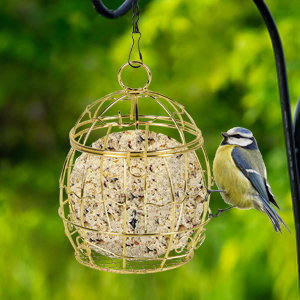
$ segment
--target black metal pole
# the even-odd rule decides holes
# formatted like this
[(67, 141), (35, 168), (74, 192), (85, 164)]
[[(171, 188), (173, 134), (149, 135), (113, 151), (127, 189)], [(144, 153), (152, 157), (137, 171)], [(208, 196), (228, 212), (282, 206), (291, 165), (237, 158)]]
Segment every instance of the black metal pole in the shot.
[[(298, 273), (300, 279), (300, 268), (299, 264), (300, 258), (300, 226), (299, 222), (300, 218), (300, 202), (299, 179), (299, 172), (296, 157), (296, 150), (295, 146), (294, 133), (299, 134), (300, 130), (300, 122), (295, 122), (296, 127), (294, 129), (293, 127), (288, 88), (285, 61), (283, 49), (281, 42), (280, 36), (275, 23), (267, 6), (263, 0), (253, 0), (263, 18), (269, 33), (272, 43), (275, 56), (278, 80), (281, 106), (287, 155), (290, 179), (292, 197), (296, 231), (298, 264)], [(300, 116), (300, 108), (298, 104), (298, 116)], [(299, 142), (299, 137), (297, 137), (297, 141)]]
[(295, 113), (294, 124), (294, 138), (295, 142), (296, 154), (297, 164), (299, 168), (300, 164), (300, 98), (299, 98), (296, 109)]

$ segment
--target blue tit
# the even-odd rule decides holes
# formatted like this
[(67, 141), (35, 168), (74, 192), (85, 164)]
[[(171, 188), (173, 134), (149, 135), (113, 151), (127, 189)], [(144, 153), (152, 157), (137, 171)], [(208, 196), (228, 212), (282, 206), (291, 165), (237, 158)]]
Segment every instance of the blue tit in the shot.
[(258, 148), (257, 143), (251, 131), (241, 127), (235, 127), (222, 134), (224, 138), (221, 143), (216, 153), (213, 165), (213, 171), (216, 184), (221, 191), (221, 195), (225, 202), (231, 205), (240, 209), (247, 209), (254, 208), (266, 214), (271, 221), (276, 232), (281, 232), (280, 222), (289, 230), (287, 226), (282, 219), (270, 204), (271, 202), (279, 209), (278, 205), (274, 198), (271, 188), (267, 180), (267, 175), (266, 170), (262, 156)]

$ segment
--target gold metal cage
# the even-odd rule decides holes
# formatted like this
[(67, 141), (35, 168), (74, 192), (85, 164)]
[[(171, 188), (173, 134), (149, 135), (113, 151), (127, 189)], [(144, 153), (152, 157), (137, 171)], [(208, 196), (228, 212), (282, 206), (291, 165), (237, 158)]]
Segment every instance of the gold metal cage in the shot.
[[(59, 214), (63, 221), (66, 234), (75, 250), (75, 257), (81, 264), (99, 270), (120, 273), (152, 273), (175, 268), (184, 264), (193, 258), (194, 252), (205, 240), (204, 227), (210, 219), (209, 196), (206, 189), (211, 187), (211, 179), (209, 163), (203, 144), (203, 140), (201, 132), (183, 106), (172, 100), (148, 89), (151, 79), (151, 73), (148, 67), (142, 63), (133, 61), (146, 69), (148, 76), (148, 81), (145, 87), (136, 89), (126, 87), (121, 80), (121, 73), (128, 64), (124, 64), (119, 71), (118, 79), (123, 90), (108, 95), (88, 106), (70, 132), (70, 138), (71, 148), (67, 156), (60, 179), (60, 201)], [(72, 187), (72, 173), (77, 160), (80, 155), (86, 155), (86, 166), (90, 158), (97, 157), (99, 161), (97, 180), (99, 181), (99, 196), (95, 201), (95, 195), (87, 193), (87, 165), (80, 176), (82, 176), (80, 192), (76, 193)], [(151, 169), (150, 160), (160, 159), (165, 167), (164, 176), (169, 186), (169, 199), (165, 204), (150, 203), (147, 188)], [(107, 158), (122, 162), (122, 200), (118, 202), (114, 197), (106, 197), (106, 189), (104, 163)], [(107, 147), (110, 136), (115, 132), (123, 132), (130, 129), (143, 131), (143, 150), (131, 149), (120, 151), (116, 149)], [(128, 182), (131, 177), (140, 180), (142, 187), (141, 201), (136, 205), (145, 212), (140, 218), (143, 224), (137, 232), (132, 228), (128, 228), (128, 219), (132, 204), (129, 199), (126, 192), (130, 188)], [(149, 207), (154, 207), (158, 212), (165, 206), (169, 206), (168, 226), (163, 230), (148, 229), (152, 211)], [(183, 180), (181, 196), (175, 190), (171, 173), (168, 167), (172, 158), (182, 158), (183, 166), (181, 171)], [(152, 241), (164, 243), (165, 247), (164, 253), (153, 254), (150, 246), (146, 248), (150, 254), (129, 254), (127, 247), (130, 243), (138, 250), (139, 245), (144, 238), (149, 246)], [(179, 141), (176, 146), (152, 149), (150, 145), (151, 130), (161, 132), (170, 139)], [(108, 225), (104, 228), (99, 225), (99, 220), (93, 220), (93, 226), (86, 222), (87, 203), (92, 202), (103, 210), (103, 217)], [(108, 210), (112, 203), (120, 209), (122, 229), (118, 230), (114, 229), (110, 222), (111, 214)], [(190, 169), (193, 164), (200, 182), (191, 187)], [(140, 174), (132, 172), (132, 162), (137, 160), (143, 164), (144, 169)], [(103, 239), (110, 239), (120, 250), (115, 252), (104, 245)], [(188, 208), (190, 212), (191, 220), (187, 227), (180, 225)], [(202, 151), (202, 160), (207, 170), (203, 170), (195, 152), (199, 147)], [(101, 137), (102, 142), (101, 147), (95, 147), (93, 143)], [(202, 208), (196, 218), (194, 210), (196, 206)], [(79, 206), (77, 210), (74, 205), (75, 199)], [(193, 187), (198, 193), (191, 194)], [(96, 240), (95, 236), (104, 237)]]

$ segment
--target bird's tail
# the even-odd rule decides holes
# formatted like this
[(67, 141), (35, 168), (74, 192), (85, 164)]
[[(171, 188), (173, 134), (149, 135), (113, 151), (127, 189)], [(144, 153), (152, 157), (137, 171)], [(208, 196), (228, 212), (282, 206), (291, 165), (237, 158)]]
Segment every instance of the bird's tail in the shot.
[(279, 215), (270, 204), (266, 199), (261, 196), (260, 195), (260, 199), (262, 202), (264, 209), (265, 212), (271, 221), (273, 225), (275, 231), (278, 232), (282, 233), (280, 223), (284, 225), (290, 233), (291, 233), (289, 229), (285, 223)]

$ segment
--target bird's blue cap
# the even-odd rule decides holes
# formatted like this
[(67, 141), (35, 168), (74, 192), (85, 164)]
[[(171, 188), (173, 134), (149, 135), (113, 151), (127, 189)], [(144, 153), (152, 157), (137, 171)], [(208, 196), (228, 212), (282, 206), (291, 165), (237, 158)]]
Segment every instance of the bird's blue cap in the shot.
[(234, 128), (236, 132), (244, 133), (245, 134), (250, 135), (251, 134), (252, 136), (252, 132), (249, 130), (245, 128), (240, 127), (236, 127)]

